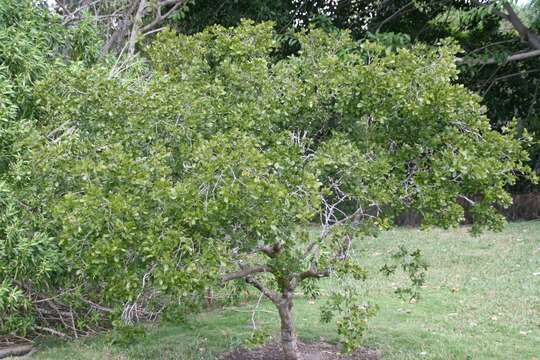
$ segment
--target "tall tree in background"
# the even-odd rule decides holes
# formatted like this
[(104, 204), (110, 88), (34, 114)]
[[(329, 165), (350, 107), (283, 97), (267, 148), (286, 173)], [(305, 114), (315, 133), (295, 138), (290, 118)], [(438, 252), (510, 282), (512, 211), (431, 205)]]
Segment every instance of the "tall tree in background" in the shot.
[[(493, 127), (500, 129), (514, 117), (518, 119), (520, 129), (526, 128), (540, 135), (540, 107), (538, 89), (540, 85), (540, 52), (539, 1), (534, 1), (522, 7), (507, 1), (452, 1), (430, 2), (412, 1), (404, 4), (389, 16), (384, 16), (374, 19), (378, 31), (388, 31), (407, 34), (413, 40), (434, 44), (442, 38), (449, 37), (454, 39), (464, 48), (459, 60), (461, 72), (459, 81), (480, 94), (483, 98)], [(540, 149), (537, 145), (530, 150), (532, 166), (540, 172)], [(525, 192), (538, 189), (534, 185), (526, 181), (521, 181), (514, 188), (514, 192)]]
[(100, 43), (100, 39), (95, 30), (87, 21), (83, 20), (75, 26), (65, 26), (61, 18), (50, 12), (42, 1), (37, 3), (30, 1), (11, 1), (1, 0), (0, 5), (0, 92), (1, 96), (0, 101), (0, 176), (6, 171), (11, 161), (18, 154), (11, 147), (13, 140), (28, 129), (35, 119), (37, 112), (33, 91), (35, 83), (44, 77), (56, 61), (81, 61), (88, 64), (96, 61)]
[(95, 24), (104, 34), (105, 42), (101, 50), (102, 56), (110, 52), (119, 53), (126, 51), (128, 55), (133, 55), (136, 50), (137, 42), (147, 36), (162, 30), (166, 24), (174, 20), (178, 21), (192, 0), (109, 0), (105, 1), (99, 0), (95, 1), (89, 0), (54, 0), (53, 6), (63, 17), (65, 23), (80, 21), (86, 17), (90, 17)]

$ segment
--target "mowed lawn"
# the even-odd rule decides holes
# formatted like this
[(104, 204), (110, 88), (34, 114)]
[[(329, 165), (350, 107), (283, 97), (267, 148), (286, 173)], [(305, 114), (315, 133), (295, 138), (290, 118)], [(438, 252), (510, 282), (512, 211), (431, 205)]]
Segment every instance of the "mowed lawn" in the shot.
[[(370, 279), (359, 286), (359, 291), (381, 308), (372, 320), (364, 341), (366, 346), (381, 350), (385, 359), (540, 359), (540, 221), (509, 224), (502, 233), (486, 233), (476, 238), (469, 235), (466, 229), (420, 231), (416, 229), (397, 229), (357, 243), (356, 254), (371, 273)], [(220, 352), (243, 343), (251, 334), (253, 303), (244, 306), (230, 307), (189, 317), (186, 323), (178, 325), (167, 324), (149, 326), (146, 335), (129, 346), (111, 345), (107, 335), (71, 342), (42, 342), (40, 351), (32, 357), (42, 359), (214, 359)], [(426, 284), (420, 301), (413, 304), (397, 299), (392, 290), (404, 279), (383, 277), (378, 270), (388, 257), (401, 244), (423, 251), (430, 265)], [(316, 303), (300, 298), (295, 305), (295, 316), (300, 338), (304, 340), (319, 339), (336, 340), (335, 327), (319, 323), (318, 305), (324, 302), (324, 295), (332, 284), (324, 283), (323, 298)], [(270, 304), (263, 302), (258, 308), (256, 318), (257, 326), (277, 336), (277, 319)]]

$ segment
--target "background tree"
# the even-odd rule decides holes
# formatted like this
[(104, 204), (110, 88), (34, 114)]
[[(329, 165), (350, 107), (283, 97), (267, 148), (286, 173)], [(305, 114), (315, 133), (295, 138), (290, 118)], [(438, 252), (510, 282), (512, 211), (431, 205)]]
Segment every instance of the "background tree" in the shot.
[[(449, 37), (455, 39), (463, 48), (459, 81), (482, 96), (487, 107), (490, 120), (494, 128), (500, 129), (515, 117), (519, 122), (519, 128), (526, 128), (538, 134), (538, 115), (540, 111), (537, 91), (540, 73), (538, 40), (540, 32), (538, 25), (538, 1), (532, 1), (522, 6), (506, 1), (460, 1), (428, 1), (355, 1), (353, 6), (348, 6), (348, 1), (324, 2), (334, 4), (326, 7), (325, 14), (335, 27), (351, 29), (356, 38), (374, 37), (386, 43), (391, 48), (407, 46), (412, 43), (421, 42), (436, 45), (441, 39)], [(524, 192), (537, 190), (534, 184), (527, 181), (521, 181), (513, 188), (512, 192)], [(321, 4), (310, 11), (304, 11), (304, 25), (321, 14)], [(536, 170), (540, 169), (538, 146), (530, 148), (531, 154), (531, 164)]]
[(24, 149), (19, 146), (21, 141), (30, 135), (39, 122), (40, 116), (39, 106), (34, 91), (35, 84), (45, 77), (55, 65), (65, 61), (78, 61), (89, 64), (96, 60), (99, 40), (92, 26), (83, 21), (75, 27), (64, 27), (60, 18), (50, 13), (44, 4), (27, 1), (0, 1), (0, 177), (0, 272), (2, 280), (0, 284), (0, 309), (3, 315), (0, 319), (0, 334), (5, 335), (16, 333), (25, 336), (33, 327), (33, 315), (30, 309), (31, 303), (21, 286), (17, 286), (17, 279), (13, 277), (11, 270), (20, 271), (27, 282), (31, 279), (39, 283), (46, 274), (54, 253), (46, 251), (51, 242), (40, 230), (31, 232), (27, 238), (20, 237), (19, 231), (28, 224), (20, 224), (16, 215), (18, 210), (26, 206), (9, 191), (9, 179)]
[(104, 56), (111, 52), (116, 54), (125, 52), (129, 55), (133, 55), (136, 50), (137, 42), (154, 33), (162, 30), (172, 19), (177, 21), (183, 18), (183, 13), (193, 1), (189, 0), (108, 0), (99, 0), (95, 1), (87, 0), (54, 0), (53, 7), (63, 18), (65, 23), (75, 23), (89, 18), (100, 30), (104, 39), (104, 43), (101, 49), (101, 55)]

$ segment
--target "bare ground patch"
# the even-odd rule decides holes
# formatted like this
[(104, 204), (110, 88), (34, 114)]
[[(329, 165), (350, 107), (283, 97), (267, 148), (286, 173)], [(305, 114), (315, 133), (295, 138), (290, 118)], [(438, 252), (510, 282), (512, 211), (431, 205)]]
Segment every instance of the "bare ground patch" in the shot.
[[(377, 350), (366, 348), (360, 348), (349, 354), (340, 354), (340, 346), (324, 342), (309, 342), (307, 343), (299, 342), (298, 346), (304, 360), (378, 360), (382, 358), (381, 352)], [(284, 359), (280, 344), (275, 342), (270, 342), (263, 346), (254, 349), (238, 348), (228, 352), (219, 357), (220, 360), (282, 360)]]

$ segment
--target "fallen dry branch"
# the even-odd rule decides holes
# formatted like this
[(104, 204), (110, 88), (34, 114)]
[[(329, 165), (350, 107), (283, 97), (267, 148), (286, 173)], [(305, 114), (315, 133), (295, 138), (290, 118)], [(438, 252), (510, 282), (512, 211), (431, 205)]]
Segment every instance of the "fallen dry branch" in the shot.
[(29, 345), (22, 345), (10, 346), (6, 348), (0, 348), (0, 359), (6, 358), (9, 357), (14, 357), (23, 356), (28, 354), (34, 350), (33, 346), (28, 344)]

